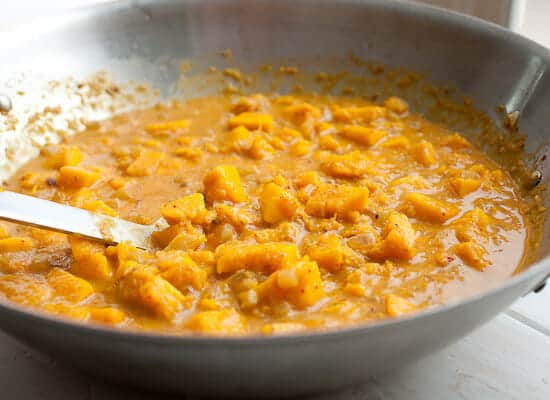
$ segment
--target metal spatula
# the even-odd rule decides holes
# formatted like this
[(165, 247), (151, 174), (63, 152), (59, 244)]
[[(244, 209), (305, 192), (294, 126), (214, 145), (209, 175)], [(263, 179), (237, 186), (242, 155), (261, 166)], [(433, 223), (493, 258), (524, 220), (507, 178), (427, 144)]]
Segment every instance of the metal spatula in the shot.
[(121, 242), (127, 242), (138, 248), (152, 250), (151, 235), (154, 231), (163, 229), (169, 225), (162, 219), (150, 225), (143, 225), (112, 217), (93, 213), (85, 210), (9, 191), (1, 191), (0, 196), (0, 219), (23, 224), (98, 240), (110, 244), (115, 244)]

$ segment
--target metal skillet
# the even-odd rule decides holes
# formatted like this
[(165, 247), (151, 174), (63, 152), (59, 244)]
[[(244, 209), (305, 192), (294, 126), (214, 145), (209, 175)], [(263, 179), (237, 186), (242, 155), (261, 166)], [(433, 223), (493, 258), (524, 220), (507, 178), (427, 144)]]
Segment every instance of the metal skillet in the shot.
[[(91, 8), (49, 21), (46, 30), (27, 28), (11, 41), (0, 41), (0, 79), (34, 65), (44, 74), (44, 79), (64, 74), (83, 75), (101, 69), (108, 69), (119, 75), (151, 80), (155, 86), (166, 89), (177, 71), (173, 70), (162, 76), (151, 73), (147, 66), (164, 54), (190, 58), (229, 47), (239, 57), (257, 65), (267, 58), (287, 59), (299, 56), (335, 56), (351, 50), (360, 55), (386, 63), (426, 72), (435, 80), (450, 81), (489, 112), (495, 105), (505, 104), (509, 112), (519, 112), (522, 131), (528, 132), (526, 146), (528, 153), (545, 146), (550, 98), (550, 52), (528, 40), (488, 23), (428, 7), (390, 0), (320, 0), (246, 0), (156, 1), (124, 1)], [(550, 272), (550, 226), (546, 224), (536, 263), (502, 285), (471, 297), (408, 317), (330, 332), (273, 337), (217, 338), (167, 336), (107, 329), (57, 320), (4, 302), (0, 303), (0, 328), (22, 341), (76, 367), (110, 380), (160, 391), (211, 397), (282, 397), (326, 392), (365, 382), (374, 375), (402, 366), (443, 347), (465, 335), (500, 312), (520, 296), (539, 286)], [(550, 174), (549, 161), (540, 160), (536, 166), (545, 182)], [(145, 60), (132, 69), (123, 61), (131, 58)], [(533, 167), (536, 159), (526, 160)]]

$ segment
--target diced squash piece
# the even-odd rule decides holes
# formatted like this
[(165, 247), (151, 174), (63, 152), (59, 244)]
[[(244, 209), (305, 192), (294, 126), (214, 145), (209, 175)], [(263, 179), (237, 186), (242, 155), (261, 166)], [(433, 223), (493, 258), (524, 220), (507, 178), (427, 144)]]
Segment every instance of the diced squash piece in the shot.
[(216, 220), (221, 223), (229, 223), (238, 231), (244, 228), (245, 226), (254, 222), (254, 216), (246, 209), (240, 207), (232, 206), (225, 204), (217, 204), (215, 207), (215, 211), (217, 216)]
[(482, 271), (490, 264), (485, 258), (486, 251), (483, 247), (476, 243), (468, 241), (453, 246), (453, 250), (457, 256), (458, 256), (468, 265), (478, 270)]
[(367, 224), (357, 224), (349, 230), (345, 230), (340, 233), (348, 237), (347, 241), (347, 245), (352, 249), (360, 252), (364, 254), (371, 246), (380, 240), (378, 233), (373, 225)]
[(207, 241), (206, 237), (202, 229), (194, 227), (190, 225), (184, 224), (179, 231), (169, 243), (166, 247), (166, 250), (194, 250), (198, 249), (201, 245)]
[(47, 275), (46, 279), (57, 295), (61, 296), (67, 300), (73, 302), (79, 302), (84, 300), (94, 293), (94, 290), (91, 284), (85, 280), (59, 268), (53, 268)]
[(131, 176), (135, 176), (140, 177), (152, 175), (157, 169), (161, 160), (165, 157), (165, 153), (151, 150), (142, 150), (137, 159), (132, 162), (126, 169), (126, 173)]
[(401, 135), (389, 138), (380, 144), (381, 147), (389, 148), (394, 149), (400, 149), (405, 150), (409, 148), (410, 144), (410, 142), (408, 138), (404, 136)]
[(453, 223), (457, 225), (459, 224), (473, 225), (480, 229), (484, 231), (487, 227), (491, 221), (491, 219), (480, 207), (475, 207), (475, 208), (465, 213), (458, 219)]
[(118, 294), (125, 300), (145, 308), (155, 315), (168, 321), (173, 320), (178, 313), (184, 309), (189, 300), (177, 289), (171, 284), (160, 276), (154, 274), (150, 271), (138, 265), (134, 268), (120, 280), (118, 287)]
[(259, 199), (263, 220), (269, 223), (275, 224), (285, 220), (291, 219), (296, 213), (299, 207), (299, 202), (291, 192), (273, 182), (268, 183), (263, 185)]
[(355, 142), (362, 144), (366, 146), (372, 146), (382, 138), (387, 135), (386, 131), (375, 129), (370, 127), (366, 127), (357, 125), (345, 125), (339, 130), (339, 134), (344, 137)]
[(415, 160), (419, 163), (426, 167), (430, 167), (436, 163), (436, 155), (433, 144), (425, 140), (422, 140), (411, 148), (411, 152)]
[(404, 202), (403, 211), (410, 217), (416, 218), (423, 221), (439, 224), (443, 223), (457, 215), (460, 210), (455, 206), (446, 202), (441, 201), (420, 193), (406, 193), (402, 198)]
[(249, 149), (251, 145), (253, 137), (252, 132), (245, 127), (240, 125), (230, 131), (227, 135), (226, 141), (228, 149), (232, 151), (240, 152)]
[(156, 275), (160, 271), (156, 265), (148, 264), (141, 264), (137, 261), (133, 260), (128, 260), (121, 263), (118, 267), (113, 280), (118, 281), (128, 275), (132, 272), (136, 270), (146, 271)]
[(273, 128), (273, 119), (271, 115), (267, 114), (258, 113), (252, 112), (244, 112), (231, 118), (228, 123), (230, 130), (239, 126), (243, 126), (248, 129), (253, 130), (262, 130), (266, 132), (271, 132)]
[(71, 267), (71, 272), (86, 279), (101, 280), (109, 279), (112, 275), (112, 269), (105, 255), (105, 249), (103, 245), (89, 240), (75, 237), (71, 237), (70, 240), (74, 262)]
[(312, 216), (323, 218), (339, 217), (348, 218), (352, 212), (357, 212), (361, 213), (367, 210), (369, 192), (366, 187), (361, 187), (342, 185), (335, 185), (325, 184), (319, 186), (312, 194), (305, 206), (306, 213)]
[(44, 281), (44, 277), (40, 275), (29, 274), (25, 273), (15, 273), (0, 276), (0, 297), (3, 295), (10, 300), (22, 305), (29, 305), (34, 306), (44, 304), (51, 296), (52, 292), (52, 288)]
[(58, 151), (48, 159), (47, 164), (52, 168), (59, 168), (65, 166), (73, 166), (77, 165), (81, 162), (83, 157), (80, 149), (76, 146), (72, 146), (62, 145)]
[(333, 117), (335, 121), (342, 122), (350, 122), (359, 121), (364, 123), (368, 123), (376, 119), (385, 117), (387, 114), (386, 108), (378, 106), (362, 106), (360, 107), (337, 107), (333, 112)]
[(340, 147), (340, 143), (331, 135), (323, 135), (319, 140), (319, 148), (323, 150), (335, 150), (339, 148)]
[(201, 299), (197, 304), (197, 308), (201, 310), (217, 310), (220, 308), (220, 304), (215, 300), (214, 299), (204, 298), (206, 299)]
[(363, 297), (366, 293), (366, 288), (363, 284), (357, 283), (347, 283), (344, 288), (345, 293), (352, 296)]
[(309, 185), (316, 186), (320, 185), (321, 181), (319, 174), (315, 171), (307, 171), (300, 174), (295, 178), (294, 183), (295, 187), (299, 188), (300, 189), (305, 187)]
[(270, 272), (282, 268), (286, 265), (294, 263), (298, 258), (298, 249), (295, 244), (285, 243), (240, 244), (230, 243), (219, 245), (216, 250), (217, 268), (217, 273), (231, 273), (243, 269), (265, 272)]
[(196, 193), (165, 204), (161, 207), (161, 214), (167, 222), (171, 225), (177, 224), (186, 221), (196, 224), (207, 224), (212, 221), (214, 215), (206, 209), (203, 193)]
[(182, 292), (186, 291), (190, 286), (197, 290), (201, 289), (205, 286), (208, 276), (207, 272), (195, 263), (185, 251), (164, 251), (157, 253), (158, 260), (157, 264), (161, 272), (161, 276)]
[(202, 244), (206, 242), (206, 238), (202, 229), (202, 228), (194, 226), (188, 223), (181, 223), (179, 224), (170, 226), (162, 230), (153, 232), (152, 237), (154, 243), (161, 247), (174, 250), (192, 250), (197, 248)]
[(137, 248), (126, 242), (122, 242), (114, 246), (110, 246), (106, 248), (105, 254), (109, 257), (116, 257), (119, 265), (120, 265), (126, 261), (131, 260), (136, 261), (138, 256), (138, 252)]
[(315, 129), (316, 133), (322, 136), (328, 136), (328, 134), (336, 131), (336, 130), (333, 124), (323, 121), (319, 121), (314, 124)]
[(392, 260), (410, 260), (416, 253), (414, 246), (416, 236), (413, 228), (406, 216), (398, 212), (391, 212), (388, 216), (381, 236), (381, 240), (366, 248), (365, 252), (367, 256), (376, 261), (382, 261), (387, 259)]
[(188, 253), (192, 260), (196, 262), (198, 264), (202, 266), (215, 266), (216, 262), (216, 256), (214, 252), (207, 250), (199, 250), (195, 251), (188, 251)]
[(230, 131), (227, 138), (225, 147), (227, 151), (233, 151), (241, 153), (255, 159), (262, 159), (274, 153), (275, 151), (274, 147), (260, 134), (253, 134), (244, 126), (240, 125)]
[(289, 152), (293, 155), (299, 157), (303, 156), (309, 153), (311, 149), (312, 145), (312, 142), (308, 140), (303, 139), (299, 139), (299, 140), (292, 144), (289, 148)]
[(417, 189), (427, 188), (431, 186), (426, 179), (419, 175), (407, 175), (402, 177), (401, 177), (394, 180), (389, 183), (388, 188), (391, 189), (395, 188), (397, 186), (405, 185)]
[(323, 284), (317, 264), (306, 256), (292, 265), (280, 270), (274, 272), (263, 282), (258, 286), (257, 291), (260, 302), (267, 303), (273, 303), (278, 301), (285, 300), (289, 302), (299, 309), (306, 308), (313, 305), (324, 296)]
[(472, 144), (466, 139), (460, 135), (456, 133), (443, 138), (441, 145), (449, 147), (454, 150), (467, 148), (471, 148)]
[(242, 74), (238, 69), (232, 68), (226, 68), (223, 70), (223, 74), (228, 77), (235, 79), (237, 81), (241, 81), (242, 79)]
[(34, 242), (32, 238), (24, 237), (7, 237), (9, 238), (0, 239), (0, 253), (18, 252), (23, 251), (27, 251), (33, 248)]
[(239, 314), (233, 309), (225, 309), (221, 310), (217, 310), (200, 312), (192, 316), (189, 320), (186, 325), (189, 329), (206, 334), (215, 335), (232, 335), (245, 333), (245, 326)]
[(28, 172), (30, 173), (26, 173), (20, 178), (19, 183), (23, 189), (31, 189), (35, 188), (44, 184), (46, 180), (46, 176), (42, 173)]
[(277, 150), (281, 150), (287, 147), (284, 141), (280, 138), (276, 136), (271, 136), (267, 138), (267, 139), (272, 147)]
[(197, 160), (201, 158), (204, 154), (204, 153), (200, 148), (196, 148), (183, 146), (181, 147), (176, 148), (175, 152), (174, 152), (176, 156), (182, 157), (188, 160)]
[(231, 106), (231, 111), (236, 114), (248, 111), (257, 111), (269, 108), (269, 99), (259, 93), (254, 95), (240, 98), (235, 102)]
[(51, 245), (56, 246), (63, 247), (68, 243), (68, 239), (67, 235), (61, 233), (53, 232), (48, 230), (37, 228), (31, 228), (31, 237), (41, 244), (46, 245)]
[(104, 201), (100, 200), (87, 200), (80, 203), (80, 208), (82, 208), (95, 213), (116, 217), (118, 214), (116, 210), (107, 205)]
[(393, 96), (388, 98), (383, 102), (384, 106), (391, 111), (396, 113), (398, 114), (402, 114), (408, 111), (409, 107), (407, 102), (404, 100), (398, 97)]
[(73, 189), (78, 189), (92, 185), (96, 181), (101, 177), (99, 173), (82, 167), (74, 166), (62, 166), (59, 171), (60, 172), (57, 184), (62, 187)]
[(318, 108), (308, 103), (300, 103), (291, 105), (285, 108), (285, 112), (291, 116), (293, 122), (298, 125), (302, 124), (307, 118), (318, 118), (322, 116), (322, 111)]
[(481, 184), (480, 180), (476, 179), (460, 178), (457, 177), (450, 180), (451, 185), (459, 196), (463, 197), (475, 191), (479, 188)]
[(368, 161), (366, 157), (358, 151), (354, 151), (349, 153), (341, 155), (333, 154), (324, 159), (321, 165), (321, 170), (331, 176), (338, 178), (358, 178), (363, 176), (370, 170)]
[(149, 124), (145, 126), (145, 130), (149, 133), (155, 133), (163, 131), (170, 131), (174, 132), (183, 129), (187, 128), (190, 124), (190, 120), (172, 120), (174, 121), (169, 121)]
[(127, 316), (125, 312), (119, 309), (111, 307), (102, 307), (98, 308), (90, 308), (90, 319), (95, 322), (110, 325), (119, 325), (127, 320)]
[(238, 171), (234, 166), (225, 165), (221, 165), (213, 168), (210, 172), (206, 174), (203, 180), (205, 195), (207, 202), (222, 201), (226, 200), (237, 203), (244, 202), (248, 199), (248, 197), (242, 185), (240, 175)]
[(276, 151), (273, 147), (265, 138), (260, 135), (254, 135), (251, 145), (246, 154), (250, 157), (254, 159), (263, 159), (274, 153)]
[(285, 127), (279, 131), (275, 133), (285, 142), (290, 142), (296, 139), (296, 138), (300, 138), (302, 137), (302, 133), (300, 131), (293, 129)]
[(402, 297), (394, 294), (388, 294), (385, 296), (385, 300), (386, 310), (387, 314), (393, 317), (396, 317), (413, 312), (418, 310), (418, 307)]
[(319, 267), (334, 273), (340, 271), (344, 265), (354, 263), (354, 258), (353, 251), (344, 244), (338, 236), (334, 235), (320, 236), (313, 245), (308, 246), (307, 250), (307, 254), (312, 260), (316, 262)]

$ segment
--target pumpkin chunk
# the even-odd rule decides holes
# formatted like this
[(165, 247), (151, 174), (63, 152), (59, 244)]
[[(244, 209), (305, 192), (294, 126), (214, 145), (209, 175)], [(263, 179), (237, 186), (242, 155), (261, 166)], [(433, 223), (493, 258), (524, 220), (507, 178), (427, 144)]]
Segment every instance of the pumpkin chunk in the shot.
[(118, 290), (121, 297), (127, 301), (141, 306), (145, 308), (155, 315), (166, 320), (173, 320), (178, 312), (183, 310), (188, 302), (188, 299), (183, 295), (171, 284), (160, 276), (154, 274), (145, 267), (137, 264), (129, 273), (125, 275), (119, 283)]
[(441, 201), (420, 193), (408, 193), (403, 196), (403, 200), (405, 203), (403, 207), (404, 212), (410, 217), (436, 224), (441, 224), (457, 215), (459, 211), (457, 207), (451, 204)]
[(258, 271), (268, 272), (283, 268), (286, 265), (295, 262), (298, 258), (298, 249), (295, 244), (285, 243), (239, 244), (235, 244), (230, 242), (219, 246), (216, 250), (217, 266), (217, 273), (223, 273), (234, 272), (243, 269)]
[(387, 218), (382, 234), (381, 240), (366, 248), (365, 254), (375, 261), (381, 261), (386, 259), (397, 260), (409, 260), (414, 256), (415, 252), (414, 244), (416, 235), (412, 226), (406, 216), (397, 212), (391, 212)]
[(387, 135), (386, 131), (375, 129), (373, 128), (355, 125), (347, 125), (342, 127), (339, 132), (341, 136), (366, 146), (371, 146), (378, 142), (382, 138)]
[(112, 269), (105, 255), (105, 249), (103, 245), (86, 239), (82, 239), (75, 237), (71, 237), (70, 240), (74, 262), (71, 267), (71, 271), (77, 275), (86, 279), (103, 280), (109, 279), (112, 275)]
[(63, 297), (67, 300), (75, 302), (79, 302), (87, 298), (94, 293), (94, 290), (90, 283), (83, 279), (77, 277), (59, 268), (54, 268), (47, 274), (47, 280), (50, 285), (54, 289), (56, 294)]
[(214, 215), (206, 209), (203, 193), (196, 193), (177, 200), (169, 202), (162, 206), (161, 213), (165, 220), (171, 225), (183, 222), (188, 221), (194, 224), (207, 224), (213, 219)]
[(4, 253), (26, 251), (32, 249), (34, 245), (34, 241), (30, 238), (24, 237), (10, 237), (8, 238), (0, 239), (0, 253)]
[(119, 309), (110, 307), (103, 307), (99, 308), (90, 308), (90, 319), (95, 322), (110, 325), (118, 325), (122, 323), (127, 320), (127, 316), (125, 312)]
[(248, 197), (242, 185), (240, 175), (237, 169), (234, 166), (222, 165), (214, 168), (207, 174), (205, 176), (203, 180), (206, 200), (210, 202), (227, 200), (236, 203), (245, 202), (248, 198)]
[(376, 119), (384, 117), (387, 115), (387, 109), (383, 107), (375, 106), (363, 106), (359, 107), (345, 107), (341, 108), (339, 107), (334, 110), (333, 115), (334, 120), (341, 122), (350, 122), (359, 121), (364, 123), (368, 123)]
[(398, 97), (393, 96), (386, 99), (383, 104), (389, 110), (398, 114), (402, 114), (408, 111), (409, 107), (407, 102), (402, 99)]
[(369, 192), (367, 188), (363, 187), (340, 185), (332, 185), (326, 184), (318, 187), (312, 194), (306, 204), (305, 209), (306, 213), (312, 216), (323, 218), (338, 217), (348, 218), (350, 213), (357, 212), (361, 213), (365, 211), (368, 203)]
[(291, 219), (295, 214), (299, 207), (299, 201), (286, 189), (285, 189), (273, 182), (263, 185), (259, 200), (264, 221), (274, 224), (286, 220)]
[(436, 163), (436, 155), (435, 150), (433, 144), (425, 140), (422, 140), (411, 148), (411, 152), (415, 160), (419, 163), (426, 167), (430, 167)]
[(47, 165), (53, 168), (60, 168), (64, 166), (73, 166), (77, 165), (82, 161), (83, 157), (81, 150), (78, 146), (72, 146), (62, 145), (58, 151), (52, 156), (48, 159)]
[(453, 178), (450, 182), (452, 186), (456, 192), (461, 198), (475, 191), (479, 188), (481, 184), (480, 180), (476, 179), (460, 178)]
[(231, 118), (228, 123), (230, 130), (239, 126), (243, 126), (248, 129), (253, 130), (261, 130), (267, 132), (271, 132), (273, 128), (273, 119), (271, 115), (267, 114), (258, 113), (252, 112), (243, 112)]
[(165, 251), (157, 253), (158, 260), (158, 265), (161, 271), (161, 276), (182, 292), (186, 291), (188, 287), (192, 287), (197, 290), (201, 289), (205, 286), (208, 276), (207, 272), (195, 263), (186, 252), (180, 251)]
[(140, 177), (147, 176), (151, 175), (156, 172), (160, 162), (164, 157), (166, 153), (150, 150), (142, 150), (137, 159), (129, 165), (126, 169), (126, 173), (131, 176), (135, 176)]
[(90, 186), (101, 177), (99, 173), (82, 167), (74, 166), (64, 166), (60, 168), (60, 174), (57, 182), (60, 186), (73, 189), (77, 189)]
[(346, 265), (352, 265), (357, 261), (357, 257), (351, 249), (345, 245), (337, 235), (333, 234), (319, 237), (313, 243), (308, 245), (306, 252), (310, 259), (316, 262), (319, 267), (334, 273), (339, 271)]
[(161, 122), (149, 124), (145, 126), (145, 130), (149, 133), (157, 133), (163, 131), (170, 131), (174, 132), (183, 129), (187, 128), (190, 124), (190, 120), (175, 120), (171, 121)]
[(203, 311), (192, 316), (186, 325), (190, 329), (206, 334), (213, 334), (217, 335), (224, 334), (241, 334), (245, 332), (245, 328), (240, 316), (234, 309), (222, 309), (224, 310)]
[(296, 262), (291, 266), (286, 267), (271, 274), (268, 279), (259, 285), (257, 290), (259, 301), (270, 303), (282, 300), (288, 301), (299, 309), (306, 308), (314, 304), (324, 296), (323, 284), (317, 264), (307, 257)]
[(459, 243), (453, 247), (454, 252), (468, 265), (478, 270), (482, 271), (490, 264), (485, 258), (486, 251), (483, 247), (476, 243), (468, 241), (468, 242)]
[(357, 151), (353, 151), (353, 152), (341, 155), (331, 155), (321, 162), (321, 170), (331, 176), (339, 178), (357, 178), (361, 177), (370, 171), (368, 160), (364, 155)]

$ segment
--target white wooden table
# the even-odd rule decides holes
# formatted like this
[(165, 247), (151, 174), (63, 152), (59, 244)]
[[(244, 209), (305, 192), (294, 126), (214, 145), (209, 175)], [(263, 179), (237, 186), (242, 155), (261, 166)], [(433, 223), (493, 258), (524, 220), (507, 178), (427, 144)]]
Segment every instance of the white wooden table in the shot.
[[(550, 400), (550, 286), (540, 294), (531, 294), (520, 300), (504, 313), (456, 344), (413, 365), (363, 386), (337, 395), (323, 396), (317, 400), (335, 399), (340, 400), (392, 399), (399, 400), (461, 399), (506, 400)], [(146, 400), (175, 398), (136, 391), (107, 384), (61, 365), (0, 333), (0, 400), (113, 400), (117, 399)], [(550, 28), (547, 18), (550, 13), (550, 0), (529, 0), (524, 26), (522, 33), (550, 47)], [(33, 12), (52, 12), (44, 5), (60, 7), (77, 3), (64, 0), (53, 0), (49, 2), (22, 0), (6, 11), (5, 4), (0, 15), (0, 32), (7, 27), (7, 20), (12, 23), (25, 13), (25, 20)], [(30, 10), (31, 3), (38, 5), (38, 9)], [(79, 0), (86, 2), (98, 0)]]

